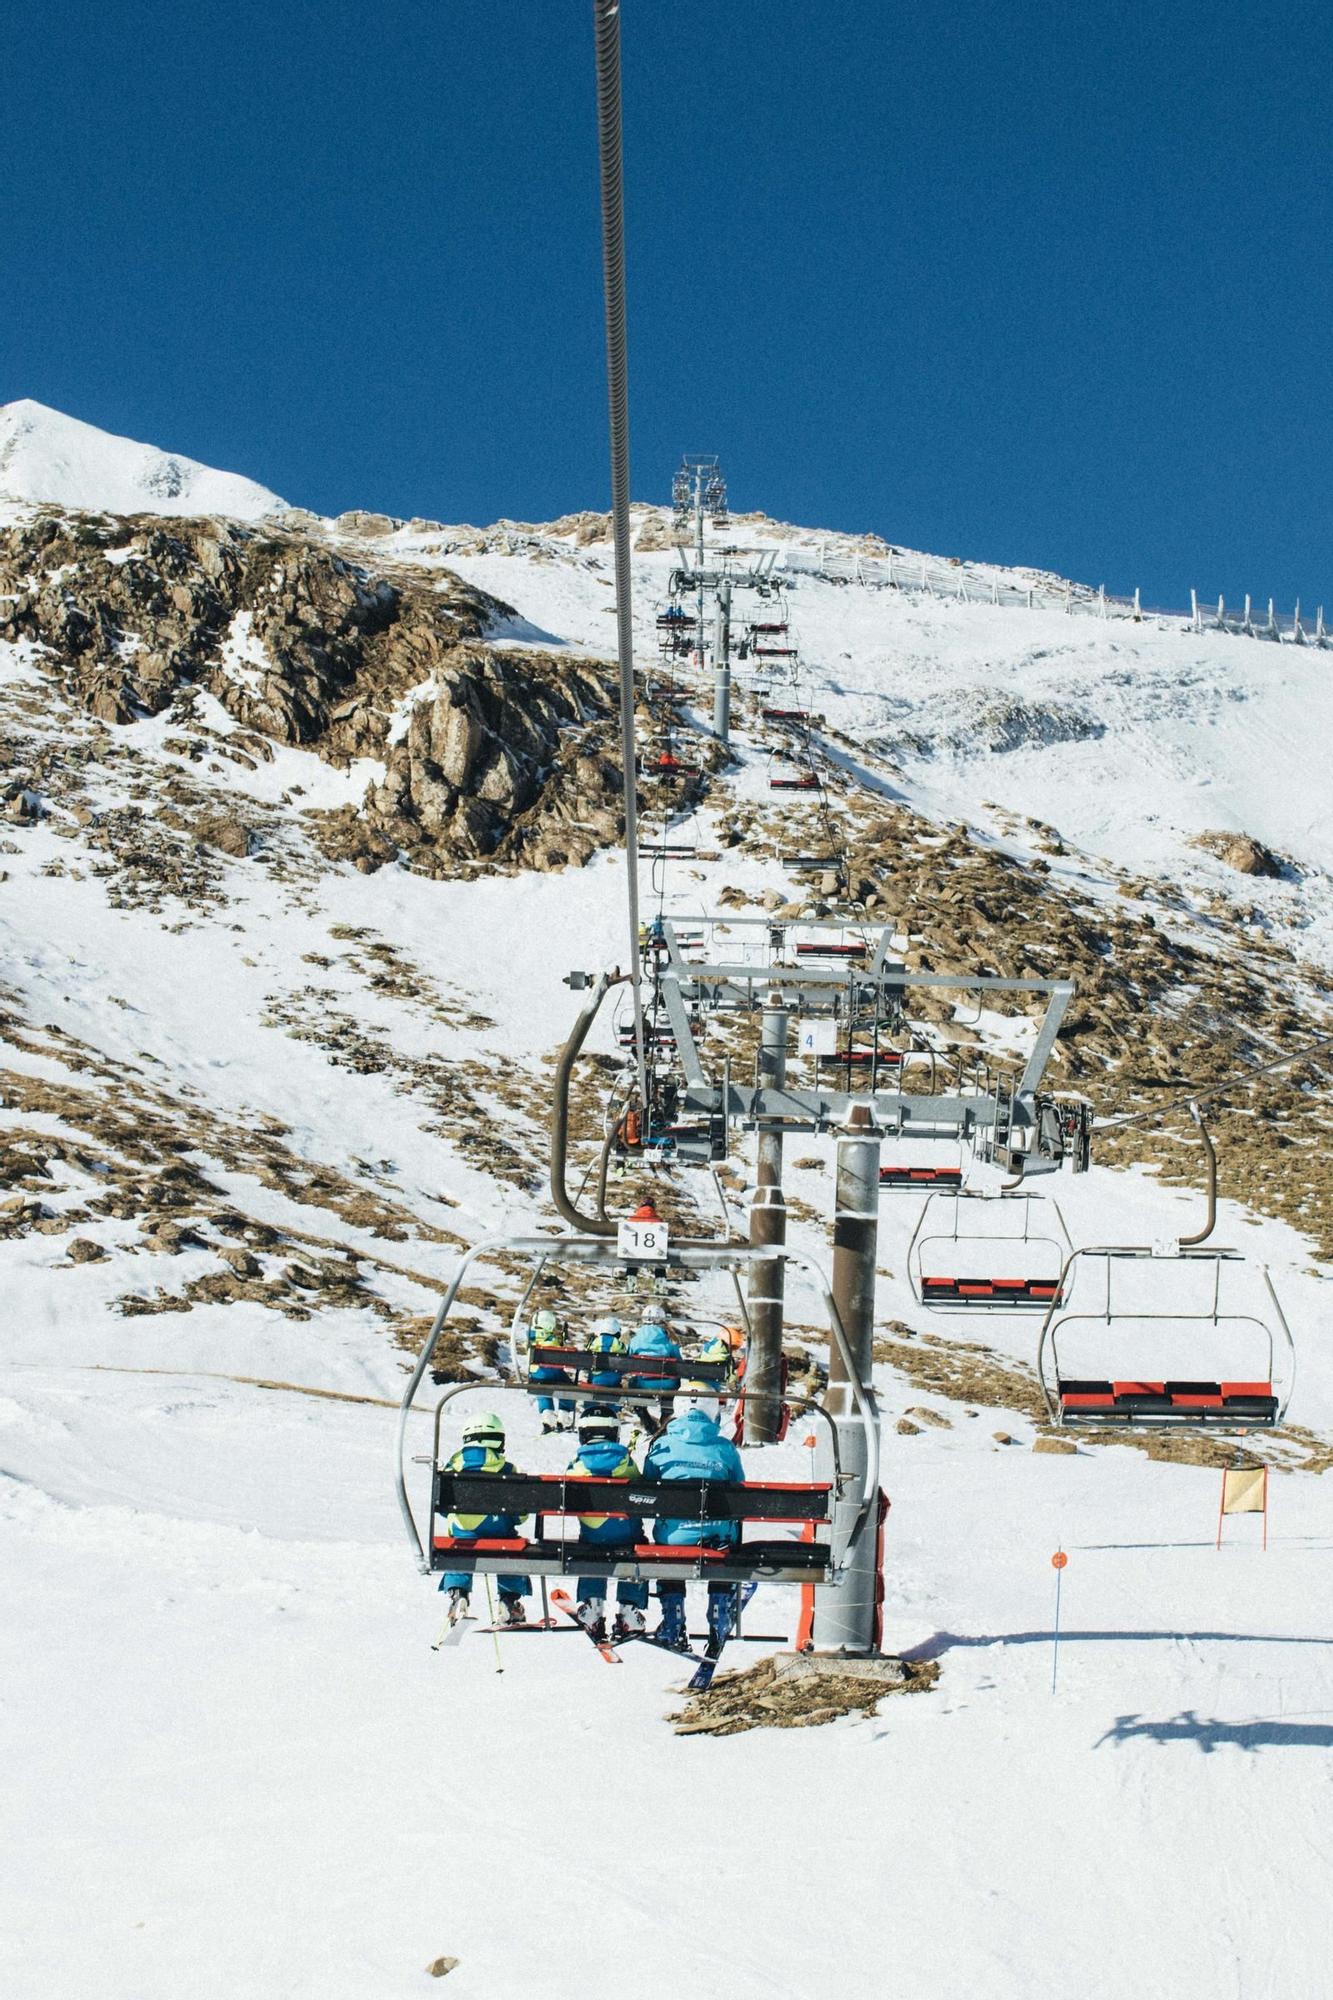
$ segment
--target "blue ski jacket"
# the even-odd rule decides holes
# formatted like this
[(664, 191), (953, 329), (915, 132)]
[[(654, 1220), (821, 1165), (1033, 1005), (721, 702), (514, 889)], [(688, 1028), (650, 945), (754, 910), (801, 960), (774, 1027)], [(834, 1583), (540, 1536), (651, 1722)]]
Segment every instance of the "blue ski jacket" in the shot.
[[(569, 1473), (605, 1479), (631, 1480), (640, 1478), (640, 1470), (619, 1440), (607, 1439), (583, 1443), (568, 1467)], [(643, 1522), (635, 1516), (580, 1515), (580, 1540), (594, 1544), (621, 1546), (644, 1540)]]
[[(715, 1417), (693, 1406), (677, 1415), (651, 1445), (644, 1460), (644, 1478), (745, 1483), (745, 1473), (741, 1456), (735, 1445), (721, 1437)], [(698, 1521), (657, 1518), (653, 1538), (659, 1543), (695, 1543), (729, 1544), (740, 1540), (740, 1522), (722, 1520)]]
[[(679, 1358), (681, 1349), (661, 1325), (646, 1325), (639, 1328), (631, 1338), (626, 1351), (631, 1355), (642, 1354)], [(660, 1378), (632, 1376), (626, 1377), (626, 1386), (635, 1389), (653, 1389), (660, 1386)]]

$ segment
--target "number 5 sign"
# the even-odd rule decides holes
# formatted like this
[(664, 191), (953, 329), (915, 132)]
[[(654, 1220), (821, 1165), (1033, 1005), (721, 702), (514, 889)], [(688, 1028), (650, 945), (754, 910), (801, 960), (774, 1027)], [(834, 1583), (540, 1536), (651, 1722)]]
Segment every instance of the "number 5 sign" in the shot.
[(659, 1218), (644, 1220), (628, 1217), (619, 1222), (617, 1237), (617, 1252), (620, 1257), (629, 1260), (656, 1262), (664, 1260), (667, 1254), (669, 1233), (667, 1224)]

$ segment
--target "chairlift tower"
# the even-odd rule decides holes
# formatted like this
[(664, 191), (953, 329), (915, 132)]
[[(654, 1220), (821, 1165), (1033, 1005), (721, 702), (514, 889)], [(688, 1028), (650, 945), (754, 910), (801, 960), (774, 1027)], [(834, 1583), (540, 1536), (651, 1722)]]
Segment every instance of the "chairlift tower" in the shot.
[(705, 638), (711, 601), (713, 637), (711, 645), (714, 683), (713, 734), (725, 746), (729, 745), (731, 677), (731, 616), (733, 593), (738, 590), (770, 591), (775, 552), (743, 551), (733, 546), (708, 545), (707, 530), (723, 531), (730, 526), (726, 483), (716, 454), (686, 454), (672, 481), (673, 532), (678, 561), (670, 583), (673, 596), (694, 595), (696, 606), (695, 628), (700, 665), (704, 665), (708, 643)]
[[(764, 1443), (777, 1436), (782, 1403), (785, 1237), (781, 1186), (783, 1138), (803, 1132), (832, 1134), (838, 1142), (831, 1301), (838, 1354), (830, 1359), (827, 1435), (815, 1468), (827, 1491), (842, 1493), (831, 1514), (837, 1573), (815, 1581), (807, 1637), (818, 1651), (875, 1653), (880, 1628), (879, 1539), (882, 1520), (865, 1497), (877, 1485), (878, 1425), (872, 1382), (881, 1139), (969, 1141), (978, 1155), (1021, 1177), (1087, 1165), (1086, 1107), (1064, 1107), (1040, 1086), (1074, 988), (1069, 980), (912, 971), (896, 957), (893, 926), (849, 942), (837, 921), (676, 915), (654, 919), (647, 952), (652, 1016), (669, 1052), (672, 1088), (667, 1114), (646, 1105), (644, 1147), (667, 1146), (659, 1157), (703, 1165), (727, 1158), (734, 1129), (755, 1131), (759, 1149), (758, 1189), (749, 1244), (713, 1246), (747, 1279), (746, 1443)], [(1014, 1084), (970, 1072), (939, 1078), (934, 1053), (925, 1052), (929, 1076), (908, 1075), (902, 1057), (830, 1079), (817, 1049), (821, 1026), (849, 1034), (858, 1018), (902, 1024), (915, 992), (972, 994), (979, 1004), (1005, 994), (1046, 1003), (1020, 1078)], [(563, 1222), (593, 1235), (615, 1236), (601, 1174), (596, 1215), (584, 1214), (566, 1190), (570, 1076), (604, 997), (626, 974), (571, 972), (567, 984), (591, 992), (557, 1064), (552, 1122), (551, 1192)], [(710, 1019), (762, 1017), (762, 1038), (753, 1077), (708, 1067), (696, 1034)], [(793, 1053), (789, 1045), (793, 1014), (810, 1034), (808, 1053)], [(790, 1063), (812, 1060), (814, 1070), (793, 1078)]]

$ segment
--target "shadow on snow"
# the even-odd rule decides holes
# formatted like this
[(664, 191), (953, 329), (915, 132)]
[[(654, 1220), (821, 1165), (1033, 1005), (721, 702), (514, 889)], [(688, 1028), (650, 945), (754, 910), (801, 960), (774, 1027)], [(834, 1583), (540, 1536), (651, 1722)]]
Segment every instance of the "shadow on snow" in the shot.
[(1200, 1717), (1195, 1711), (1186, 1710), (1172, 1719), (1149, 1720), (1136, 1715), (1122, 1716), (1099, 1738), (1095, 1747), (1141, 1739), (1163, 1745), (1178, 1742), (1192, 1742), (1207, 1755), (1225, 1745), (1251, 1752), (1268, 1747), (1333, 1748), (1333, 1724), (1256, 1720), (1248, 1722), (1228, 1722)]

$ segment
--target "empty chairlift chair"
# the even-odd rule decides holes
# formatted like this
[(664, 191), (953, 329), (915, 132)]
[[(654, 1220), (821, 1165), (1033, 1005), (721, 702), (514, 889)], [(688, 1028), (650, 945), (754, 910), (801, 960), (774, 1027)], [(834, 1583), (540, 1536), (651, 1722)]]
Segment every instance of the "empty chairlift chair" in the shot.
[(797, 655), (797, 648), (792, 643), (789, 627), (785, 621), (752, 622), (748, 629), (749, 643), (752, 654), (759, 659), (794, 659)]
[(771, 791), (784, 792), (819, 793), (822, 789), (818, 774), (813, 768), (802, 766), (793, 766), (790, 753), (777, 749), (770, 753), (768, 768), (768, 786)]
[(1009, 1193), (942, 1188), (928, 1195), (908, 1249), (908, 1276), (918, 1303), (931, 1310), (1047, 1310), (1061, 1295), (1062, 1273), (1073, 1248), (1058, 1205), (1050, 1198), (1025, 1192)]
[(963, 1168), (957, 1165), (915, 1165), (908, 1163), (891, 1163), (880, 1166), (879, 1183), (882, 1188), (921, 1190), (937, 1190), (962, 1192)]
[(1273, 1428), (1282, 1422), (1294, 1382), (1295, 1356), (1291, 1333), (1267, 1269), (1232, 1249), (1179, 1246), (1164, 1252), (1145, 1246), (1082, 1247), (1067, 1259), (1058, 1296), (1041, 1329), (1037, 1365), (1049, 1416), (1062, 1427), (1128, 1426), (1135, 1428), (1238, 1431)]

